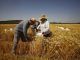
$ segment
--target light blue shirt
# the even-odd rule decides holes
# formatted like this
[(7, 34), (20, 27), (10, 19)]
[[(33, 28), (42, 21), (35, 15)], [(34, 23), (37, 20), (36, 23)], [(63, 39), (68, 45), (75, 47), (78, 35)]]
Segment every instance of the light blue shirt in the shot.
[(16, 31), (20, 31), (23, 32), (24, 36), (27, 37), (27, 32), (26, 32), (28, 29), (30, 25), (28, 20), (24, 21), (22, 21), (17, 25), (15, 29)]

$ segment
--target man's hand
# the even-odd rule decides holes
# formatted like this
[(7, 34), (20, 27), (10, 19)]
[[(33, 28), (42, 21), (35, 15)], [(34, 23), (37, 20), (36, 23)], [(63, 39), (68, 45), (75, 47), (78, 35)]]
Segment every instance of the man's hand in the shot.
[(25, 37), (28, 39), (26, 40), (30, 40), (30, 36)]
[(32, 37), (28, 36), (26, 37), (28, 38), (26, 38), (28, 42), (32, 41), (33, 40)]
[(37, 31), (42, 31), (39, 29), (37, 29)]
[(41, 33), (44, 34), (44, 32)]

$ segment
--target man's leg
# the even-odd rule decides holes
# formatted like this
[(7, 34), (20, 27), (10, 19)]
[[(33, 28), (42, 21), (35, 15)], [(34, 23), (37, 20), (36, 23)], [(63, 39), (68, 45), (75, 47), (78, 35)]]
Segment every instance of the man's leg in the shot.
[(20, 37), (19, 36), (19, 32), (17, 30), (14, 35), (13, 45), (12, 52), (13, 53), (17, 52), (16, 51), (17, 45), (19, 41)]
[(30, 37), (26, 39), (23, 33), (24, 32), (20, 32), (20, 37), (23, 43), (24, 42), (28, 42), (32, 41), (32, 37)]
[(20, 37), (22, 41), (22, 42), (26, 42), (27, 41), (23, 33), (24, 32), (20, 32)]

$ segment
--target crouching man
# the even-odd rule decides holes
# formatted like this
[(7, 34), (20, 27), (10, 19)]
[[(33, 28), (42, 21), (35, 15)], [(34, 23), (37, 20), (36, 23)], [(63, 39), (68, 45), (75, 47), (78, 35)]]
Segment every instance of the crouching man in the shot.
[(32, 37), (28, 36), (27, 32), (29, 27), (31, 26), (29, 25), (34, 25), (36, 21), (34, 18), (29, 19), (31, 20), (22, 21), (16, 26), (14, 36), (13, 44), (12, 53), (15, 53), (18, 43), (20, 39), (20, 37), (23, 42), (30, 41), (31, 39), (30, 38)]

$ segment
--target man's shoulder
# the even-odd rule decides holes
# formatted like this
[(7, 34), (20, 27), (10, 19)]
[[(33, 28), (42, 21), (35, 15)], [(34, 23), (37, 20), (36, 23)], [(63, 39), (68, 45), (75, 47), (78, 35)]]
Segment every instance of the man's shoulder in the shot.
[(18, 24), (16, 25), (19, 26), (25, 24), (29, 23), (28, 22), (27, 19), (25, 22), (24, 20), (22, 21)]
[(25, 24), (29, 22), (29, 20), (23, 20), (21, 23)]
[(23, 20), (23, 22), (28, 22), (30, 20)]
[(49, 21), (46, 21), (46, 23), (49, 23)]

